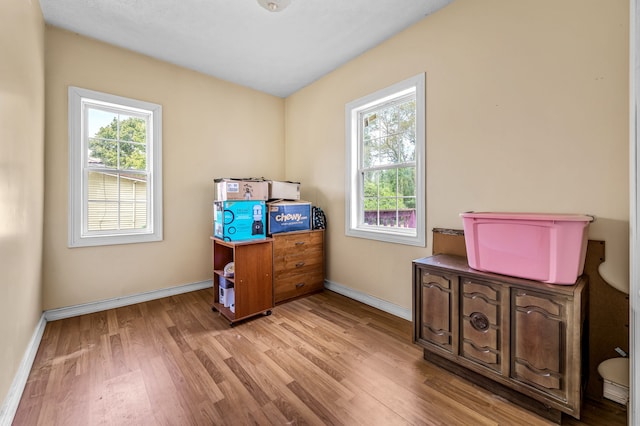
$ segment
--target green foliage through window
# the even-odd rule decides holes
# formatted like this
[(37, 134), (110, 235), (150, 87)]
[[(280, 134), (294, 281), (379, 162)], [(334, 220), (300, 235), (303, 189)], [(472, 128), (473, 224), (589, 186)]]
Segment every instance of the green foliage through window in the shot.
[(364, 208), (364, 223), (373, 226), (391, 226), (415, 228), (416, 188), (416, 175), (415, 158), (416, 130), (415, 121), (416, 107), (414, 94), (395, 100), (390, 104), (377, 105), (373, 108), (360, 114), (360, 132), (362, 140), (361, 172)]
[(87, 203), (87, 230), (94, 231), (137, 229), (147, 228), (147, 205), (148, 201), (147, 186), (147, 119), (120, 111), (89, 107), (87, 111), (87, 125), (90, 136), (87, 141), (88, 154)]
[(145, 170), (147, 157), (146, 148), (146, 120), (138, 117), (115, 115), (109, 124), (101, 127), (89, 140), (89, 161), (94, 167), (99, 166), (123, 170)]

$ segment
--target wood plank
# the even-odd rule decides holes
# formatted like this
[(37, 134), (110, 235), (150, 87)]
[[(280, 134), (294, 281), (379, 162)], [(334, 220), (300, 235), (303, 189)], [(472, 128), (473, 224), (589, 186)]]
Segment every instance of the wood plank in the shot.
[[(483, 425), (510, 424), (549, 425), (548, 421), (424, 360), (422, 350), (411, 342), (411, 323), (329, 291), (279, 305), (271, 315), (240, 323), (230, 329), (226, 320), (210, 310), (211, 288), (195, 292), (140, 304), (137, 308), (111, 310), (74, 319), (54, 321), (47, 326), (15, 418), (15, 425), (122, 424), (170, 425), (174, 424), (259, 425), (304, 424)], [(584, 422), (563, 415), (563, 422), (572, 426), (588, 424), (626, 425), (626, 412), (620, 407), (588, 402), (584, 406)]]

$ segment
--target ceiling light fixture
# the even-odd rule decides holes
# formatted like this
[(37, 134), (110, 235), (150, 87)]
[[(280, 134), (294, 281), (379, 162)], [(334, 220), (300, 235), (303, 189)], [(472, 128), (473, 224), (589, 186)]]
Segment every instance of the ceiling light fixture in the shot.
[(290, 3), (291, 0), (256, 0), (262, 7), (271, 12), (279, 12), (286, 8)]

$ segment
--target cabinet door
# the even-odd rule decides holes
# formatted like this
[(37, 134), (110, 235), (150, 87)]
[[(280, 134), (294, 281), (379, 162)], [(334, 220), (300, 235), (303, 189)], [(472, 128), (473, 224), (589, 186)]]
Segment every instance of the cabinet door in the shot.
[(514, 288), (512, 292), (512, 368), (511, 374), (514, 379), (533, 385), (547, 393), (560, 397), (565, 398), (564, 374), (566, 367), (563, 363), (563, 355), (566, 351), (566, 300), (556, 296), (536, 293)]
[(503, 287), (479, 280), (464, 278), (461, 284), (461, 335), (460, 339), (461, 351), (461, 356), (496, 371), (501, 372), (501, 330), (502, 326), (501, 317), (501, 292)]
[(454, 332), (457, 323), (456, 314), (454, 307), (455, 293), (457, 286), (457, 276), (437, 273), (432, 272), (426, 269), (418, 269), (417, 295), (418, 301), (418, 319), (416, 340), (422, 344), (435, 345), (451, 353), (457, 350), (454, 346), (455, 339)]
[(272, 246), (271, 241), (257, 244), (238, 245), (235, 249), (235, 314), (236, 318), (241, 318), (273, 308), (272, 257)]

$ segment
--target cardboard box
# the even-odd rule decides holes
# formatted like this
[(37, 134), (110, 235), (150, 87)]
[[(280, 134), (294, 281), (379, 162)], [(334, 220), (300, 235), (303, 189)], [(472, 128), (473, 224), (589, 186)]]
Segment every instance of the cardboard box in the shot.
[(238, 200), (262, 200), (266, 201), (268, 199), (269, 187), (269, 182), (264, 180), (244, 179), (220, 178), (218, 179), (214, 179), (215, 187), (215, 201)]
[(269, 181), (269, 199), (300, 200), (300, 182), (280, 181)]
[(236, 241), (260, 239), (266, 238), (266, 205), (264, 201), (246, 201), (214, 201), (214, 236), (227, 241)]
[(311, 203), (303, 201), (279, 201), (267, 203), (268, 211), (268, 233), (271, 234), (286, 232), (306, 230), (311, 229)]

